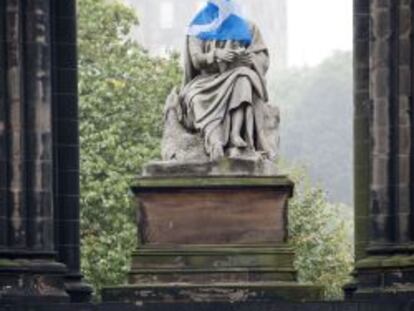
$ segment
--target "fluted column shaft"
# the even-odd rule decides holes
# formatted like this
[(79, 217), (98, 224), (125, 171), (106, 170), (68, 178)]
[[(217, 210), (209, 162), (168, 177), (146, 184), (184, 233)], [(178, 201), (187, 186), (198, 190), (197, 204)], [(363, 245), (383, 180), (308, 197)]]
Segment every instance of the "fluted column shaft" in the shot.
[(3, 4), (3, 22), (2, 35), (4, 39), (2, 43), (2, 96), (1, 139), (2, 145), (1, 160), (2, 166), (1, 201), (2, 237), (0, 247), (0, 252), (6, 256), (16, 257), (39, 256), (53, 256), (54, 247), (53, 234), (52, 168), (51, 61), (51, 48), (49, 32), (50, 13), (48, 1), (32, 0), (33, 1), (9, 0)]
[(384, 252), (403, 251), (405, 247), (413, 242), (413, 216), (414, 208), (411, 191), (414, 183), (412, 176), (413, 153), (411, 140), (412, 134), (412, 99), (412, 33), (410, 1), (399, 0), (395, 1), (390, 0), (382, 1), (374, 0), (371, 5), (371, 24), (370, 93), (372, 104), (372, 146), (371, 161), (372, 165), (370, 210), (371, 218), (371, 241), (369, 251), (374, 252)]
[[(28, 293), (34, 297), (45, 297), (58, 301), (66, 301), (70, 296), (74, 302), (90, 300), (91, 287), (83, 282), (80, 272), (79, 235), (79, 154), (77, 108), (76, 12), (75, 0), (0, 0), (0, 280), (0, 297), (19, 297)], [(38, 290), (45, 286), (55, 289), (44, 293)]]
[[(355, 0), (355, 134), (356, 198), (355, 202), (356, 226), (357, 258), (355, 274), (356, 282), (347, 287), (347, 293), (352, 297), (378, 299), (382, 296), (405, 297), (414, 298), (414, 147), (412, 138), (414, 133), (414, 49), (414, 23), (413, 25), (414, 0)], [(361, 110), (362, 106), (369, 108)]]
[(369, 85), (369, 39), (370, 34), (369, 27), (370, 19), (369, 0), (354, 0), (354, 84), (354, 164), (355, 180), (354, 184), (355, 202), (355, 244), (356, 258), (360, 259), (366, 256), (366, 248), (369, 242), (369, 232), (367, 223), (369, 223), (370, 169), (370, 134), (369, 130), (370, 110)]

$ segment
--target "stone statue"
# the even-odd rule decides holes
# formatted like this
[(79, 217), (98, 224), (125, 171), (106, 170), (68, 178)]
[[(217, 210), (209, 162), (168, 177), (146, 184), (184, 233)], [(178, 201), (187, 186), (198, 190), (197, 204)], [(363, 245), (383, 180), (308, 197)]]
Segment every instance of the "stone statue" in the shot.
[(269, 53), (257, 26), (241, 17), (236, 4), (231, 0), (209, 0), (206, 6), (196, 16), (188, 29), (184, 58), (185, 71), (182, 90), (175, 89), (167, 99), (165, 114), (165, 126), (162, 150), (163, 160), (181, 162), (196, 161), (201, 162), (216, 161), (224, 158), (254, 159), (258, 161), (263, 159), (274, 160), (278, 150), (279, 112), (277, 108), (269, 104), (265, 78), (269, 65)]
[[(185, 74), (184, 84), (181, 89), (175, 89), (168, 97), (165, 112), (165, 124), (162, 148), (163, 161), (151, 162), (143, 168), (142, 176), (131, 189), (136, 199), (139, 247), (134, 254), (128, 286), (105, 289), (103, 296), (108, 301), (120, 301), (139, 304), (150, 303), (174, 303), (255, 302), (292, 300), (318, 300), (322, 295), (322, 288), (299, 284), (294, 267), (294, 253), (288, 245), (288, 199), (293, 195), (294, 183), (278, 173), (274, 158), (277, 154), (279, 115), (278, 109), (268, 104), (265, 76), (269, 63), (269, 55), (257, 27), (241, 18), (231, 0), (209, 0), (206, 7), (199, 13), (189, 27), (186, 47)], [(282, 271), (268, 263), (283, 258)]]

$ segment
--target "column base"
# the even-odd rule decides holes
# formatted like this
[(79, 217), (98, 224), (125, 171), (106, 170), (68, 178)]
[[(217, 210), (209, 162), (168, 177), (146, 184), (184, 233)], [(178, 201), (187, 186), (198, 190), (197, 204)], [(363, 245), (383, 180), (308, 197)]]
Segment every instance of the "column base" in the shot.
[(7, 302), (32, 303), (60, 303), (69, 302), (69, 296), (65, 289), (64, 281), (64, 276), (66, 272), (66, 266), (59, 263), (47, 260), (28, 260), (18, 259), (14, 260), (4, 259), (0, 259), (0, 302)]
[(396, 299), (401, 300), (414, 299), (414, 255), (390, 255), (386, 256), (371, 256), (357, 262), (354, 274), (355, 278), (354, 282), (345, 288), (346, 295), (348, 299), (361, 300)]
[(82, 274), (66, 274), (64, 282), (65, 288), (70, 297), (70, 301), (73, 303), (86, 303), (92, 301), (93, 290), (92, 286), (85, 281)]

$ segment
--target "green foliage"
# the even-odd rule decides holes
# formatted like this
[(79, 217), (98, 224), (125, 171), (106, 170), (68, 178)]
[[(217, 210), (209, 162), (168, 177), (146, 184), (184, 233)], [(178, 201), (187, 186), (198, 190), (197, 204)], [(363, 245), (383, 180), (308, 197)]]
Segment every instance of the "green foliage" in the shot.
[(143, 163), (159, 157), (160, 139), (162, 132), (163, 105), (169, 91), (179, 83), (181, 75), (177, 58), (165, 59), (151, 57), (139, 46), (128, 38), (131, 28), (138, 22), (133, 10), (118, 2), (102, 0), (78, 0), (79, 43), (79, 69), (81, 160), (81, 219), (82, 257), (83, 271), (88, 279), (98, 291), (102, 286), (124, 283), (130, 262), (130, 255), (136, 245), (136, 230), (133, 205), (128, 193), (131, 186)]
[(350, 207), (342, 204), (332, 204), (328, 202), (326, 195), (322, 188), (312, 185), (303, 168), (290, 169), (290, 175), (296, 183), (295, 197), (289, 204), (289, 231), (291, 242), (294, 246), (297, 253), (296, 264), (299, 274), (299, 280), (321, 286), (325, 289), (325, 299), (338, 299), (343, 297), (342, 287), (349, 281), (353, 265), (353, 219)]

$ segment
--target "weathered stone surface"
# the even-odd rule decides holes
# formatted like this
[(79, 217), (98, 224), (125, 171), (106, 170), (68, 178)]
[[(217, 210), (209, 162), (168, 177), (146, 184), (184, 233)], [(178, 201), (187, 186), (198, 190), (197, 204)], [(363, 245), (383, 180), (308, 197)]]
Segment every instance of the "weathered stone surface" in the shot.
[(34, 303), (44, 302), (51, 303), (58, 302), (60, 303), (69, 301), (69, 297), (66, 291), (62, 277), (66, 271), (65, 265), (54, 262), (50, 260), (12, 260), (0, 259), (0, 301), (5, 302), (17, 302), (26, 301)]
[(401, 295), (398, 300), (392, 299), (371, 301), (369, 302), (322, 302), (292, 303), (277, 300), (267, 301), (263, 303), (251, 302), (231, 302), (227, 301), (219, 303), (166, 303), (158, 302), (145, 304), (123, 303), (107, 303), (85, 304), (59, 304), (59, 306), (53, 306), (46, 304), (38, 304), (34, 305), (23, 302), (11, 306), (6, 304), (0, 304), (0, 311), (76, 311), (140, 311), (236, 311), (331, 311), (407, 311), (413, 303), (401, 301)]
[(182, 114), (178, 97), (177, 90), (173, 90), (166, 100), (164, 129), (162, 143), (162, 157), (164, 161), (173, 161), (182, 162), (191, 161), (206, 162), (210, 160), (204, 150), (204, 142), (200, 135), (188, 132), (182, 125), (179, 120), (181, 119), (180, 115)]
[[(77, 105), (76, 12), (74, 0), (61, 1), (43, 0), (30, 1), (4, 0), (0, 5), (0, 125), (0, 300), (13, 297), (27, 301), (68, 301), (67, 289), (74, 301), (88, 301), (91, 295), (91, 288), (81, 281), (79, 261), (79, 155), (77, 123)], [(19, 269), (12, 269), (5, 263), (11, 260), (18, 260)], [(69, 267), (68, 281), (63, 281)]]
[(287, 244), (287, 202), (293, 193), (293, 183), (285, 177), (195, 176), (182, 177), (141, 177), (132, 191), (136, 194), (138, 208), (137, 219), (139, 231), (139, 246), (133, 257), (128, 286), (104, 289), (103, 294), (104, 300), (140, 303), (147, 302), (210, 302), (227, 301), (236, 302), (282, 300), (308, 300), (319, 299), (322, 293), (321, 288), (297, 283), (297, 273), (294, 267), (294, 252)]
[(164, 133), (162, 143), (162, 157), (163, 161), (151, 162), (143, 167), (143, 176), (193, 176), (197, 175), (202, 176), (238, 175), (243, 176), (247, 175), (254, 176), (273, 176), (279, 174), (275, 162), (278, 154), (279, 144), (279, 123), (280, 121), (279, 110), (275, 107), (265, 104), (264, 124), (263, 129), (268, 140), (271, 153), (266, 156), (257, 152), (248, 149), (228, 148), (226, 151), (226, 157), (216, 161), (211, 161), (205, 151), (204, 146), (204, 142), (199, 133), (192, 133), (185, 129), (180, 121), (181, 110), (176, 90), (172, 91), (167, 100), (165, 115)]
[(287, 236), (287, 199), (290, 193), (267, 189), (257, 189), (245, 187), (241, 189), (227, 189), (224, 185), (221, 189), (198, 189), (186, 188), (138, 194), (139, 206), (138, 226), (141, 233), (141, 242), (146, 245), (224, 244), (283, 243)]
[(167, 161), (151, 162), (143, 167), (143, 177), (155, 177), (206, 176), (276, 176), (278, 172), (275, 162), (265, 159), (228, 158), (212, 162), (189, 162)]
[(287, 238), (287, 201), (293, 192), (293, 183), (285, 177), (232, 177), (201, 177), (161, 178), (142, 178), (133, 189), (137, 197), (138, 210), (137, 219), (140, 236), (140, 245), (174, 245), (219, 244), (245, 244), (284, 243)]
[(134, 253), (132, 266), (129, 279), (130, 284), (152, 284), (157, 283), (162, 284), (185, 283), (202, 284), (248, 282), (275, 282), (279, 281), (292, 282), (296, 281), (296, 271), (293, 266), (294, 258), (294, 253), (292, 249), (286, 246), (281, 246), (243, 245), (211, 245), (207, 246), (181, 245), (183, 246), (159, 247), (142, 246)]
[[(414, 28), (412, 23), (413, 7), (411, 1), (379, 1), (357, 0), (355, 4), (355, 53), (356, 85), (355, 93), (356, 105), (355, 126), (356, 138), (355, 142), (356, 203), (356, 238), (357, 260), (355, 274), (356, 278), (354, 298), (369, 299), (381, 297), (412, 299), (414, 295), (414, 280), (412, 273), (414, 266), (412, 259), (414, 238), (413, 233), (414, 220), (413, 216), (414, 206), (412, 193), (414, 189), (412, 136), (413, 118), (412, 110), (413, 102), (413, 63), (412, 59), (414, 42), (413, 37)], [(365, 111), (364, 106), (370, 108)]]
[(236, 303), (259, 302), (277, 302), (282, 303), (288, 301), (316, 301), (320, 299), (322, 292), (320, 288), (292, 283), (284, 282), (264, 282), (255, 284), (238, 282), (231, 284), (221, 284), (203, 285), (183, 283), (166, 285), (156, 284), (152, 286), (146, 285), (137, 285), (120, 288), (111, 288), (103, 290), (103, 296), (105, 301), (120, 301), (132, 303), (172, 303), (215, 303), (219, 302)]
[[(167, 162), (174, 161), (178, 163), (195, 162), (207, 162), (210, 160), (205, 150), (203, 138), (197, 133), (193, 133), (187, 130), (180, 121), (182, 118), (182, 113), (177, 92), (177, 90), (173, 90), (166, 101), (164, 131), (162, 145), (162, 159)], [(279, 150), (279, 135), (280, 113), (278, 107), (267, 104), (264, 104), (263, 128), (265, 136), (269, 145), (270, 153), (267, 157), (271, 162), (277, 158)], [(246, 149), (247, 150), (241, 150), (234, 156), (228, 149), (226, 156), (230, 158), (235, 157), (245, 159), (262, 158), (259, 152), (257, 154)]]

